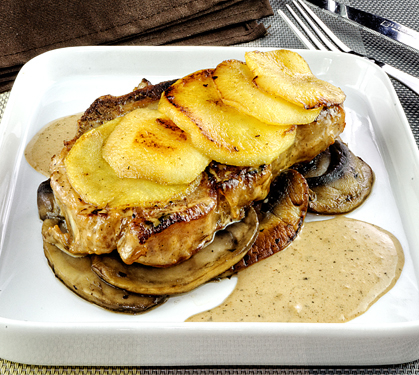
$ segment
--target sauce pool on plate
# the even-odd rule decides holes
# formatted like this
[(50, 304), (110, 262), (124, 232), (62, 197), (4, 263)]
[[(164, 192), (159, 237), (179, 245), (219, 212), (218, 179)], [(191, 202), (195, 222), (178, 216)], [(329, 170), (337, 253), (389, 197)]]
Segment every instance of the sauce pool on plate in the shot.
[(186, 321), (195, 322), (345, 322), (351, 320), (367, 311), (369, 307), (394, 286), (401, 273), (404, 263), (404, 254), (399, 241), (390, 233), (374, 225), (344, 217), (338, 217), (333, 219), (306, 223), (298, 238), (286, 249), (238, 273), (238, 280), (235, 290), (221, 305), (210, 310), (191, 317)]
[(60, 118), (51, 122), (41, 129), (31, 140), (26, 147), (25, 152), (25, 158), (32, 167), (39, 172), (48, 177), (50, 176), (49, 169), (51, 158), (55, 155), (60, 153), (64, 146), (64, 140), (72, 140), (76, 133), (78, 124), (77, 122), (81, 115), (81, 114), (72, 115)]

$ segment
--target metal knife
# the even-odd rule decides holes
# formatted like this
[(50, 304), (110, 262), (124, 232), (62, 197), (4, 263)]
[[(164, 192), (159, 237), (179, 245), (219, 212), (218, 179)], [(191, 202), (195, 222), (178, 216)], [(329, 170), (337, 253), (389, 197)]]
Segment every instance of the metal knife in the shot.
[(333, 0), (306, 0), (307, 2), (332, 13), (354, 22), (367, 28), (406, 45), (419, 50), (419, 32), (413, 30), (394, 21), (369, 13), (354, 8), (340, 3)]

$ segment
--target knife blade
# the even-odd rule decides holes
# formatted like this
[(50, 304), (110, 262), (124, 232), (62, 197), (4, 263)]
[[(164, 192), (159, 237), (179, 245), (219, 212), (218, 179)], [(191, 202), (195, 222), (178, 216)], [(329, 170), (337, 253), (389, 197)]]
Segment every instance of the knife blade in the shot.
[(322, 9), (342, 17), (350, 21), (354, 22), (380, 34), (404, 44), (417, 50), (419, 50), (419, 32), (391, 20), (342, 4), (333, 0), (305, 0), (308, 2)]

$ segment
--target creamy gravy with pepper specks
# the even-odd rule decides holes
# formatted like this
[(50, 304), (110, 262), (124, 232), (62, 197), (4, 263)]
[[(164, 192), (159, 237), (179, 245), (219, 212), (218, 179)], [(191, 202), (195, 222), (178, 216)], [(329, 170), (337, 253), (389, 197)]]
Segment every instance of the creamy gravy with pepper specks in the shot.
[[(338, 217), (334, 219), (306, 223), (298, 238), (286, 249), (258, 263), (239, 273), (237, 286), (231, 295), (218, 307), (191, 317), (186, 321), (259, 322), (343, 322), (348, 321), (362, 314), (383, 295), (393, 287), (399, 277), (404, 264), (404, 254), (398, 240), (391, 234), (373, 225), (364, 222), (343, 217)], [(48, 177), (51, 157), (59, 153), (63, 147), (63, 140), (70, 140), (75, 136), (79, 114), (55, 120), (42, 129), (29, 143), (25, 151), (25, 157), (31, 166)]]
[(52, 157), (60, 153), (64, 146), (64, 141), (68, 141), (74, 138), (78, 126), (77, 122), (81, 115), (81, 113), (69, 116), (63, 117), (53, 121), (40, 130), (31, 140), (28, 144), (25, 150), (25, 158), (32, 167), (39, 172), (48, 177), (50, 177), (49, 168)]
[(299, 237), (286, 249), (252, 266), (238, 274), (238, 282), (232, 294), (218, 307), (191, 317), (186, 321), (257, 322), (346, 322), (364, 313), (372, 304), (393, 287), (399, 277), (404, 264), (404, 255), (400, 244), (394, 236), (380, 228), (364, 222), (343, 217), (328, 220), (306, 223)]

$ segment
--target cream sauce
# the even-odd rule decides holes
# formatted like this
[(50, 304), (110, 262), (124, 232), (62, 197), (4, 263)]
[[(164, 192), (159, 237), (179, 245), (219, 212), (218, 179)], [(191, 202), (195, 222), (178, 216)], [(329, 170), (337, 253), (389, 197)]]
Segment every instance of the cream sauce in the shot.
[(328, 220), (306, 223), (300, 236), (286, 249), (252, 266), (238, 274), (238, 282), (232, 294), (218, 307), (191, 317), (186, 321), (257, 322), (346, 322), (362, 314), (385, 293), (392, 288), (399, 277), (404, 264), (404, 255), (400, 244), (394, 236), (380, 228), (364, 222), (343, 217)]
[(51, 122), (41, 129), (31, 140), (28, 144), (25, 150), (25, 158), (32, 167), (39, 172), (48, 177), (50, 177), (49, 168), (52, 157), (60, 153), (64, 146), (64, 140), (68, 141), (74, 138), (77, 130), (77, 120), (81, 117), (81, 113), (57, 119)]

